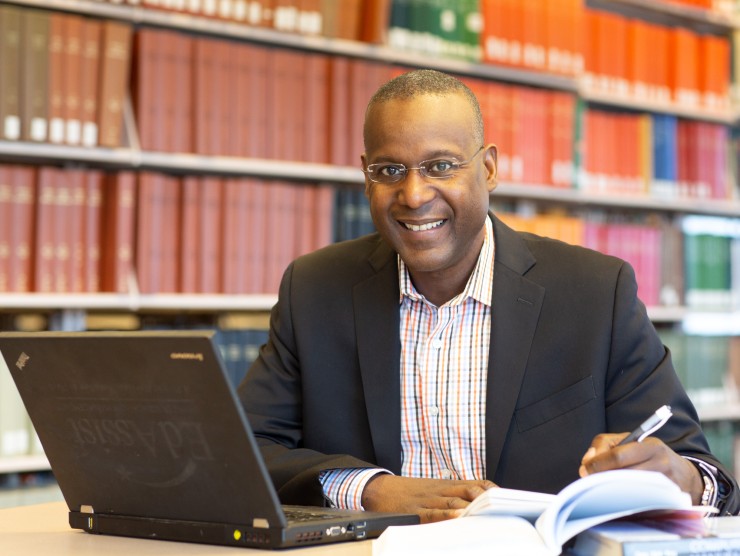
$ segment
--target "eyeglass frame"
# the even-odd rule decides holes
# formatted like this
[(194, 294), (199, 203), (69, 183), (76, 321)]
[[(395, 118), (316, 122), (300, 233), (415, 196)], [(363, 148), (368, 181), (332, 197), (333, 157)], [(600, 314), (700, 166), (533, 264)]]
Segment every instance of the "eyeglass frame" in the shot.
[[(458, 162), (454, 156), (447, 159), (444, 157), (440, 157), (422, 161), (415, 167), (407, 167), (401, 163), (376, 163), (368, 165), (367, 168), (363, 168), (362, 171), (368, 178), (371, 182), (386, 185), (391, 185), (399, 183), (405, 180), (411, 170), (417, 170), (424, 177), (431, 179), (448, 179), (454, 176), (455, 172), (460, 169), (468, 166), (484, 149), (486, 145), (482, 145), (467, 161)], [(369, 170), (375, 166), (387, 166), (402, 169), (402, 172), (397, 180), (391, 181), (381, 181), (373, 178)], [(442, 176), (435, 176), (427, 174), (426, 164), (440, 160), (450, 162), (452, 166), (450, 175)]]

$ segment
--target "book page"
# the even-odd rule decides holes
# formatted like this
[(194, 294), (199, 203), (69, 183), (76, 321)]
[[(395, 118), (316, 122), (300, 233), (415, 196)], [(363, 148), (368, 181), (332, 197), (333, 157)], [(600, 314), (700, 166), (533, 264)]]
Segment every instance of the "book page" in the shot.
[(454, 519), (430, 524), (399, 526), (392, 526), (387, 529), (373, 543), (373, 556), (449, 556), (459, 554), (467, 556), (553, 556), (559, 554), (560, 550), (553, 552), (547, 549), (531, 523), (524, 519), (512, 516), (471, 516), (464, 519)]
[[(587, 476), (569, 485), (558, 494), (555, 501), (542, 514), (537, 520), (536, 526), (546, 544), (552, 548), (562, 546), (566, 541), (585, 529), (610, 520), (650, 510), (688, 510), (692, 509), (690, 496), (664, 475), (658, 472), (635, 470), (614, 470)], [(701, 508), (699, 512), (704, 512), (707, 508)]]
[(491, 488), (476, 498), (465, 510), (462, 516), (491, 515), (512, 515), (522, 517), (533, 522), (555, 501), (557, 495), (528, 491), (503, 488)]

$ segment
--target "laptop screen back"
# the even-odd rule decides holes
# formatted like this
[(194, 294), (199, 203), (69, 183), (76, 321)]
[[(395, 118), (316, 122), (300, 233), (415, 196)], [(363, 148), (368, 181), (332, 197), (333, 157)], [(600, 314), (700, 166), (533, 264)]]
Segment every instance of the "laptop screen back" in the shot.
[(192, 331), (184, 332), (90, 333), (0, 333), (0, 352), (17, 385), (70, 510), (92, 505), (94, 512), (149, 517), (242, 524), (261, 517), (274, 526), (285, 525), (283, 514), (241, 407), (227, 380), (210, 332)]

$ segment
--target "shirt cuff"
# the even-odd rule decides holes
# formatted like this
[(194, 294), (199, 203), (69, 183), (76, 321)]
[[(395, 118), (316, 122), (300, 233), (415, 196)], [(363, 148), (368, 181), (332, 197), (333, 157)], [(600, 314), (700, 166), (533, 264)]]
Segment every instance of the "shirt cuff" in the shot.
[(700, 473), (705, 486), (703, 497), (702, 495), (701, 505), (706, 506), (717, 507), (719, 491), (717, 476), (718, 470), (713, 466), (702, 460), (688, 456), (682, 456), (696, 466)]
[(319, 480), (322, 486), (324, 497), (328, 500), (331, 507), (336, 508), (354, 510), (364, 510), (361, 502), (362, 494), (367, 483), (371, 478), (380, 473), (391, 473), (383, 468), (345, 468), (343, 469), (331, 469), (322, 471), (319, 475)]

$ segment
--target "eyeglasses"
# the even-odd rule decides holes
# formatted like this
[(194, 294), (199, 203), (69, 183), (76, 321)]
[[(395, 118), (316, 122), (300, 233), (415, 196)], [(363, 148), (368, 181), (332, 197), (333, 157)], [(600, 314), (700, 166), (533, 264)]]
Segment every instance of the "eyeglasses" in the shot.
[(408, 168), (404, 165), (399, 163), (377, 163), (368, 165), (363, 171), (372, 182), (384, 184), (392, 184), (400, 182), (406, 177), (410, 170), (418, 170), (421, 175), (427, 178), (438, 179), (447, 179), (455, 176), (458, 171), (470, 164), (473, 160), (484, 148), (482, 145), (468, 161), (458, 161), (455, 157), (433, 159), (420, 162), (418, 166)]

